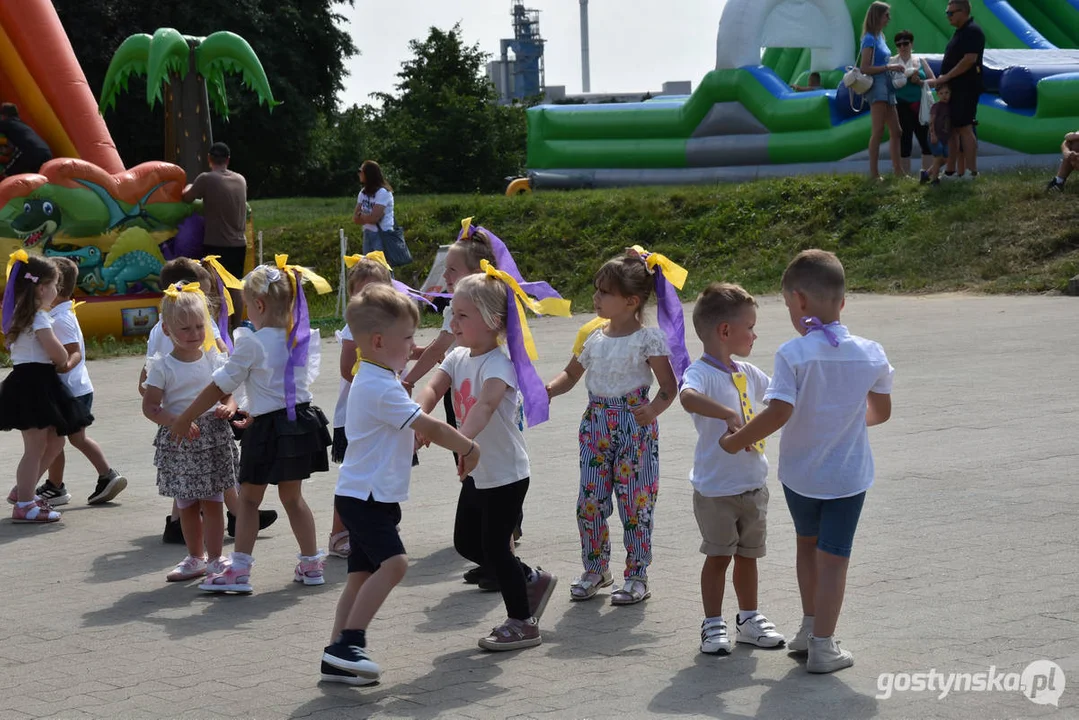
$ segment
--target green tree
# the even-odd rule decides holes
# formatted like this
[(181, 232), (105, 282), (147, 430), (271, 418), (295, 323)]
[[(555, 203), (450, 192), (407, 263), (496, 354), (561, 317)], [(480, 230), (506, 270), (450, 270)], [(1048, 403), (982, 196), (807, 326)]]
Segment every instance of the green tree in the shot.
[(484, 72), (488, 56), (475, 45), (464, 44), (460, 25), (447, 31), (432, 27), (426, 40), (409, 42), (412, 58), (402, 63), (396, 95), (383, 93), (376, 94), (383, 106), (374, 121), (372, 151), (395, 170), (391, 181), (411, 192), (487, 192), (503, 189), (506, 176), (518, 174), (525, 162), (526, 121), (523, 107), (498, 105), (495, 91)]

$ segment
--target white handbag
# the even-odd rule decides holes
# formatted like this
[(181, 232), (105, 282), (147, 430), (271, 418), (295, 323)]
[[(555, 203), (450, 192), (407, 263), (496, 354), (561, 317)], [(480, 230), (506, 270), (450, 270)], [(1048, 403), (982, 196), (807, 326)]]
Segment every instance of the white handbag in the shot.
[(844, 86), (848, 88), (852, 94), (856, 94), (863, 95), (871, 89), (873, 85), (873, 78), (863, 72), (856, 66), (848, 66), (842, 80)]
[(919, 110), (919, 124), (929, 126), (931, 119), (931, 112), (932, 106), (936, 103), (932, 89), (929, 87), (928, 82), (923, 82), (921, 89), (921, 98)]

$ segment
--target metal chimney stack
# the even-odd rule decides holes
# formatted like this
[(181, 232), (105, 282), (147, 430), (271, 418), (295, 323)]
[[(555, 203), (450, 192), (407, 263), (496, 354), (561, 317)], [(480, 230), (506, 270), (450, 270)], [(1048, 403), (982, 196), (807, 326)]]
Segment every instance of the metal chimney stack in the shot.
[(582, 93), (590, 93), (590, 70), (589, 47), (588, 3), (588, 0), (580, 0), (580, 21), (581, 43), (582, 83)]

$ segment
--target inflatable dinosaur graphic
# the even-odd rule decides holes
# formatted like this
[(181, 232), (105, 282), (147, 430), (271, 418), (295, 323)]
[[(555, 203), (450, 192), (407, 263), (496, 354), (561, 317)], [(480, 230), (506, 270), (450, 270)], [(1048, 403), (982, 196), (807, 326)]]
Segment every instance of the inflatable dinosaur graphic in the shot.
[(23, 205), (23, 212), (10, 222), (10, 226), (26, 248), (33, 248), (40, 244), (43, 250), (47, 247), (60, 226), (62, 219), (62, 214), (60, 208), (50, 201), (41, 199), (28, 199)]

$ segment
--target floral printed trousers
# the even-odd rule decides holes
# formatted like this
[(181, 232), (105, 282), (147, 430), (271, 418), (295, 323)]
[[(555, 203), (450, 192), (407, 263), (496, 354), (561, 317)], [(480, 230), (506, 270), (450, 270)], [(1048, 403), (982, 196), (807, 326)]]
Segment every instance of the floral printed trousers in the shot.
[(586, 572), (603, 573), (608, 567), (610, 556), (610, 538), (607, 520), (613, 511), (613, 500), (617, 498), (627, 556), (624, 577), (645, 579), (652, 556), (651, 545), (654, 507), (658, 490), (658, 424), (655, 420), (647, 427), (638, 426), (631, 410), (648, 402), (647, 388), (643, 387), (621, 398), (604, 398), (591, 395), (579, 429), (580, 461), (580, 490), (577, 508), (578, 524), (582, 546), (582, 560)]

